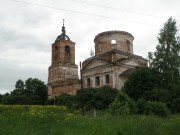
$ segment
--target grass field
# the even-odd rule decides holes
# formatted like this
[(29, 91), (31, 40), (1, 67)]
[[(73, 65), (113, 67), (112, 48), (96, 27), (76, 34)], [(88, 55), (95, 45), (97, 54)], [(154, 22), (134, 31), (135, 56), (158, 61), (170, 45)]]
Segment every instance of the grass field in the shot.
[(126, 116), (112, 116), (104, 112), (97, 112), (97, 116), (95, 119), (90, 113), (86, 113), (85, 117), (82, 117), (80, 112), (69, 113), (66, 107), (46, 106), (10, 106), (0, 105), (0, 135), (180, 135), (180, 115), (172, 115), (166, 118), (164, 118), (153, 116), (134, 115)]

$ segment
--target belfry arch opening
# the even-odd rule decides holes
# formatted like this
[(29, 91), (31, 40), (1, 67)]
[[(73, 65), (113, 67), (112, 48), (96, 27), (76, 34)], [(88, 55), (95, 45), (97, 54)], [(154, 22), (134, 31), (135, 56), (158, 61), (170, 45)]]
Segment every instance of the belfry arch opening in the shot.
[(67, 44), (65, 47), (65, 63), (70, 63), (71, 62), (71, 58), (70, 53), (71, 55), (70, 51), (70, 48)]
[(57, 60), (58, 54), (58, 48), (59, 47), (55, 46), (54, 53), (54, 59)]

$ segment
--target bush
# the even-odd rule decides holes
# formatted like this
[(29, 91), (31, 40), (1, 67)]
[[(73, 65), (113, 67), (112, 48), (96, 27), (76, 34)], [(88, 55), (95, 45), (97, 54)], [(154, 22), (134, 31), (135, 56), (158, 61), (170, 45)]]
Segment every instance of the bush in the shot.
[(180, 113), (180, 81), (179, 84), (178, 84), (171, 86), (170, 90), (169, 91), (169, 95), (171, 95), (171, 98), (167, 100), (167, 105), (171, 110), (173, 113)]
[(149, 97), (145, 100), (153, 101), (156, 101), (166, 103), (166, 104), (173, 114), (174, 113), (179, 113), (180, 111), (180, 85), (172, 84), (172, 85), (165, 89), (166, 88), (156, 88), (152, 90), (152, 91), (147, 94), (149, 95), (145, 97)]
[[(138, 69), (130, 75), (128, 79), (124, 85), (123, 91), (128, 94), (129, 97), (137, 101), (137, 100), (142, 98), (146, 100), (147, 101), (154, 101), (166, 103), (167, 107), (171, 110), (172, 113), (179, 113), (180, 111), (180, 80), (176, 83), (177, 82), (172, 82), (170, 83), (165, 87), (162, 82), (162, 78), (161, 74), (153, 70), (154, 69), (144, 68), (140, 68)], [(143, 111), (140, 107), (139, 109), (141, 109), (139, 113), (143, 113)], [(139, 100), (137, 104), (138, 105), (140, 105)]]
[(142, 98), (141, 98), (137, 100), (136, 104), (137, 112), (135, 113), (141, 114), (145, 114), (146, 100)]
[(126, 115), (131, 114), (135, 112), (135, 107), (134, 103), (127, 94), (123, 93), (125, 92), (120, 91), (117, 95), (117, 96), (114, 102), (110, 105), (110, 109), (109, 110), (111, 114), (124, 115), (124, 114)]
[(71, 96), (67, 94), (64, 93), (64, 94), (59, 95), (57, 98), (57, 105), (69, 105), (70, 103), (69, 104)]
[(169, 109), (166, 105), (165, 103), (153, 101), (148, 101), (146, 104), (145, 109), (145, 113), (148, 115), (153, 115), (164, 116), (168, 116), (170, 114), (170, 110)]
[[(86, 110), (94, 109), (101, 110), (107, 109), (109, 106), (115, 99), (118, 92), (118, 90), (107, 86), (103, 86), (105, 87), (97, 88), (89, 88), (83, 89), (84, 95), (84, 105)], [(82, 96), (81, 93), (82, 95), (82, 90), (79, 90), (76, 95), (77, 96), (75, 96), (78, 103), (81, 103)]]
[(54, 105), (54, 99), (48, 99), (45, 101), (45, 105)]
[(61, 95), (57, 97), (57, 103), (55, 104), (60, 105), (61, 105), (69, 107), (71, 109), (77, 109), (78, 103), (75, 96), (73, 96), (63, 93), (65, 94), (61, 94)]

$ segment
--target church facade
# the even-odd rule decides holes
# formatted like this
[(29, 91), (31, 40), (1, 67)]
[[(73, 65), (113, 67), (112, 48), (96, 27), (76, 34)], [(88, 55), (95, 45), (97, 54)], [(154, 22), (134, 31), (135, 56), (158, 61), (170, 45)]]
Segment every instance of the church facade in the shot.
[[(141, 67), (147, 66), (147, 60), (140, 56), (133, 54), (133, 43), (134, 37), (130, 33), (123, 31), (107, 31), (101, 33), (96, 36), (94, 40), (95, 46), (95, 56), (91, 57), (87, 59), (82, 62), (82, 67), (81, 71), (82, 75), (82, 88), (94, 87), (111, 86), (112, 88), (116, 88), (120, 90), (123, 86), (128, 77), (136, 68)], [(52, 55), (51, 66), (49, 67), (48, 82), (48, 98), (53, 98), (63, 93), (66, 93), (72, 95), (76, 94), (76, 90), (80, 89), (80, 81), (78, 77), (78, 67), (75, 63), (75, 43), (71, 41), (69, 37), (66, 34), (65, 28), (63, 22), (62, 34), (57, 37), (55, 41), (52, 45)]]

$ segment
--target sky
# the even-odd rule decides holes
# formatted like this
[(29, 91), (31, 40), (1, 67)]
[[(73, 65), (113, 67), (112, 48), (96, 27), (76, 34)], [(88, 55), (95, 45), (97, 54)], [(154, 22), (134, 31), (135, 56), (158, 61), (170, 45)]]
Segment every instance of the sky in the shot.
[(157, 38), (161, 28), (163, 28), (163, 24), (167, 21), (169, 17), (176, 19), (178, 29), (180, 29), (180, 0), (97, 0), (23, 0), (0, 0), (0, 95), (14, 90), (16, 81), (20, 79), (24, 81), (29, 78), (37, 78), (47, 83), (48, 73), (48, 68), (51, 64), (51, 46), (54, 42), (57, 36), (61, 34), (62, 20), (65, 19), (66, 34), (70, 37), (71, 41), (75, 42), (76, 59), (76, 64), (79, 65), (79, 62), (84, 60), (90, 56), (90, 50), (94, 48), (94, 39), (97, 34), (106, 31), (115, 30), (126, 31), (130, 33), (134, 36), (134, 40), (133, 44), (134, 48), (134, 54), (147, 58), (148, 52), (154, 52), (158, 42)]

